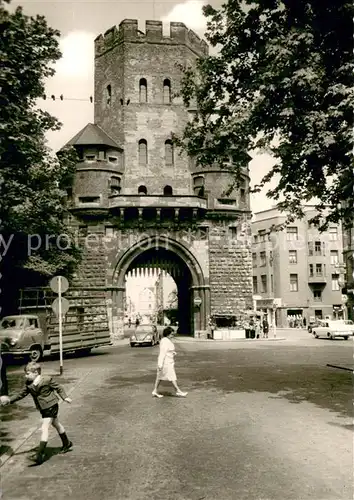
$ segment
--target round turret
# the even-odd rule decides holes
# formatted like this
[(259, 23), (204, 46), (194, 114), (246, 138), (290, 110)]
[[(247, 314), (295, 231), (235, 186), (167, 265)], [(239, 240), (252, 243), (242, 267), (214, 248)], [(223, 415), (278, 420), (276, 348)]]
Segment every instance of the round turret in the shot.
[(235, 174), (230, 161), (222, 168), (216, 164), (209, 167), (200, 167), (192, 168), (192, 178), (194, 195), (208, 197), (208, 207), (216, 210), (231, 209), (243, 211), (250, 211), (249, 183), (250, 184), (249, 170), (247, 166), (241, 170), (241, 178), (238, 184), (235, 181)]
[(108, 199), (110, 195), (120, 194), (124, 169), (123, 150), (101, 129), (97, 125), (89, 124), (67, 144), (74, 146), (78, 154), (79, 158), (76, 168), (71, 196), (72, 208), (92, 208), (94, 207), (103, 208), (108, 208)]

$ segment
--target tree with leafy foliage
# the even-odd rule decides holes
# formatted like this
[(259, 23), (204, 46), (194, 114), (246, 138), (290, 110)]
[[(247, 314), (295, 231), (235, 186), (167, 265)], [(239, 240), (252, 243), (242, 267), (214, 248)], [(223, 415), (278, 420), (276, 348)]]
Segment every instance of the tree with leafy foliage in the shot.
[(49, 278), (58, 272), (68, 275), (74, 270), (81, 254), (74, 243), (73, 235), (66, 223), (68, 213), (65, 202), (66, 188), (70, 185), (75, 168), (76, 154), (73, 149), (66, 149), (56, 156), (47, 146), (45, 135), (48, 130), (58, 130), (61, 125), (56, 118), (38, 108), (37, 101), (44, 93), (44, 80), (54, 74), (53, 64), (61, 57), (58, 40), (60, 33), (48, 26), (44, 17), (39, 16), (35, 18), (24, 15), (20, 7), (11, 13), (1, 1), (0, 8), (0, 85), (1, 89), (0, 100), (0, 188), (1, 264), (2, 314), (14, 308), (15, 291), (24, 286), (46, 285)]
[(202, 167), (214, 163), (222, 165), (224, 157), (232, 155), (236, 182), (240, 177), (240, 170), (247, 162), (247, 152), (268, 152), (275, 158), (275, 164), (254, 189), (256, 193), (274, 178), (279, 184), (273, 189), (268, 189), (267, 196), (276, 201), (279, 208), (295, 217), (303, 217), (302, 206), (315, 198), (319, 214), (313, 221), (323, 229), (331, 222), (342, 220), (349, 225), (353, 223), (352, 116), (353, 93), (352, 27), (353, 5), (347, 0), (230, 0), (217, 10), (209, 5), (203, 8), (207, 21), (206, 38), (210, 45), (218, 49), (217, 54), (199, 58), (195, 69), (185, 66), (181, 92), (185, 105), (196, 107), (194, 118), (188, 123), (182, 137), (175, 137), (175, 142)]

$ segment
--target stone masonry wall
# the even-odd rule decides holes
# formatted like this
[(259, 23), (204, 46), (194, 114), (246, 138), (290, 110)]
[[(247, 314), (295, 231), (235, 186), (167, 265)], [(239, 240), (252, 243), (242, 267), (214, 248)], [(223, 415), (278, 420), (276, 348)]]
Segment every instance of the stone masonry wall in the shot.
[(211, 298), (211, 315), (220, 314), (240, 315), (242, 310), (252, 307), (252, 263), (250, 246), (247, 241), (247, 237), (242, 237), (240, 233), (240, 225), (236, 229), (237, 234), (228, 225), (221, 223), (214, 223), (210, 229), (209, 238), (209, 256), (210, 276)]

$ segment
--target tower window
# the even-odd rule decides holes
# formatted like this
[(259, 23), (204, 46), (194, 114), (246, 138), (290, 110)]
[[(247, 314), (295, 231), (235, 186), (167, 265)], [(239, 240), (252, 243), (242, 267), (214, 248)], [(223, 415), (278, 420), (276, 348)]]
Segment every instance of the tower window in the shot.
[(108, 86), (107, 84), (106, 91), (106, 104), (109, 105), (111, 104), (111, 101), (112, 91), (110, 83)]
[(121, 190), (121, 178), (117, 176), (112, 176), (110, 180), (110, 190), (112, 195), (115, 195), (120, 194)]
[(147, 151), (147, 142), (145, 139), (141, 139), (139, 142), (139, 165), (142, 166), (146, 166), (148, 162)]
[(203, 176), (196, 176), (198, 177), (194, 177), (194, 185), (193, 190), (194, 188), (194, 194), (197, 196), (204, 196), (204, 183), (205, 181)]
[(170, 166), (174, 164), (174, 158), (173, 145), (171, 140), (167, 140), (165, 143), (165, 164)]
[(141, 78), (139, 82), (139, 102), (144, 103), (148, 102), (147, 101), (147, 81), (145, 78)]
[(169, 79), (165, 79), (163, 83), (163, 102), (166, 103), (166, 104), (171, 103), (171, 83)]
[(164, 188), (163, 192), (164, 196), (172, 196), (173, 194), (173, 190), (171, 186), (167, 185)]
[(146, 186), (142, 185), (140, 186), (139, 186), (138, 190), (138, 194), (143, 195), (147, 195), (147, 190)]

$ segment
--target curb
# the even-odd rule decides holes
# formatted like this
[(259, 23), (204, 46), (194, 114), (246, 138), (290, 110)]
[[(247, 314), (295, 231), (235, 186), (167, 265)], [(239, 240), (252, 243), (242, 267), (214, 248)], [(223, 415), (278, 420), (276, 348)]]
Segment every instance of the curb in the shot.
[[(19, 438), (15, 442), (12, 448), (11, 452), (4, 453), (0, 458), (0, 468), (4, 466), (5, 464), (19, 449), (31, 436), (41, 428), (40, 424), (32, 428)], [(66, 390), (68, 396), (93, 372), (90, 370), (71, 388), (67, 392)]]
[(196, 342), (194, 343), (205, 342), (214, 343), (245, 342), (253, 343), (258, 342), (266, 342), (277, 341), (288, 340), (284, 337), (269, 338), (259, 339), (248, 339), (244, 338), (228, 340), (214, 339), (192, 338), (175, 337), (176, 342)]

